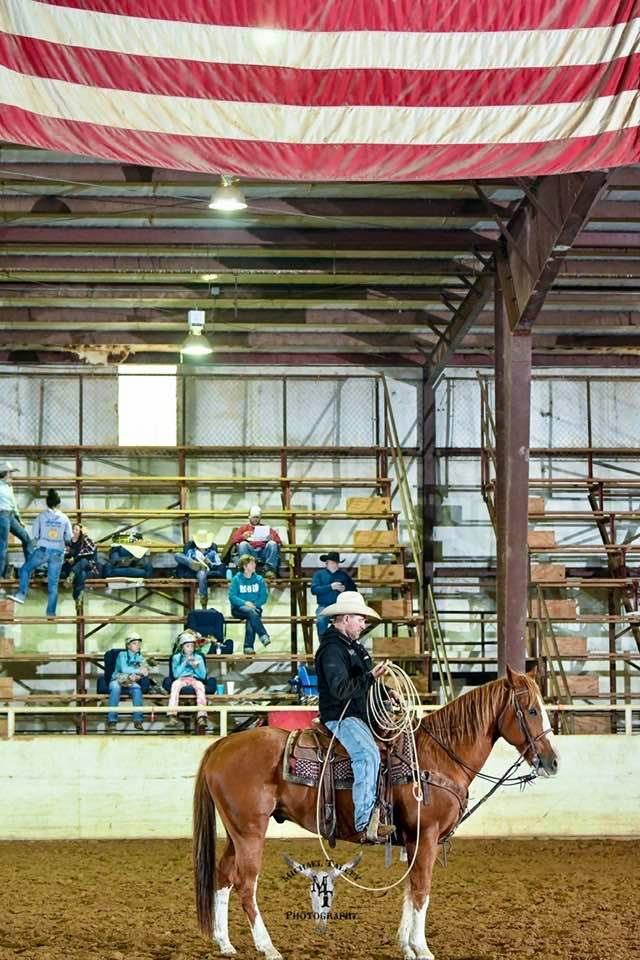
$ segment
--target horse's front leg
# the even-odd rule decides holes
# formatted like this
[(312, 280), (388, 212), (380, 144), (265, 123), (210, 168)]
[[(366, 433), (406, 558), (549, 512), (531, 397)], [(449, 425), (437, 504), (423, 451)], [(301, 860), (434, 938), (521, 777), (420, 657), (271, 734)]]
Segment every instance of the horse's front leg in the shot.
[[(401, 920), (398, 932), (399, 942), (405, 960), (434, 960), (434, 956), (426, 942), (426, 921), (433, 868), (437, 851), (437, 837), (428, 833), (421, 833), (419, 847), (415, 862), (405, 885), (405, 895)], [(407, 852), (409, 863), (413, 859), (415, 848), (415, 841), (407, 842)]]

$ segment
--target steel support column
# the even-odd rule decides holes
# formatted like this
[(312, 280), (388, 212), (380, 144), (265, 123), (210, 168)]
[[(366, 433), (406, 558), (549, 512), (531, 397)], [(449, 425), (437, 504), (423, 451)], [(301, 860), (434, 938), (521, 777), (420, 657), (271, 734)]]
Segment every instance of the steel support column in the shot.
[(496, 351), (495, 386), (497, 474), (496, 485), (497, 543), (498, 672), (503, 675), (508, 665), (519, 671), (525, 670), (528, 578), (528, 489), (531, 365), (531, 334), (512, 334), (505, 312), (502, 291), (496, 279), (495, 302), (495, 337)]
[(423, 565), (424, 583), (427, 584), (433, 580), (434, 556), (433, 533), (436, 521), (436, 463), (435, 448), (436, 444), (435, 423), (435, 389), (428, 377), (428, 368), (424, 367), (419, 408), (420, 414), (421, 435), (419, 439), (421, 454), (419, 476), (423, 548)]

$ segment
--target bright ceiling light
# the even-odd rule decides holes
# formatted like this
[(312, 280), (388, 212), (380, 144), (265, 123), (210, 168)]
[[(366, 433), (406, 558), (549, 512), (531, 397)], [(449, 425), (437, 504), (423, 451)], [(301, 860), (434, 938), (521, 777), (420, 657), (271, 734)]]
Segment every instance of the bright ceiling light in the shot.
[(230, 175), (222, 174), (220, 184), (214, 192), (208, 206), (211, 209), (228, 212), (241, 210), (247, 208), (247, 203), (243, 193), (237, 183), (237, 179)]
[(188, 311), (188, 322), (189, 332), (181, 347), (181, 353), (188, 356), (203, 356), (211, 354), (213, 350), (207, 338), (203, 333), (205, 322), (205, 311), (195, 309)]

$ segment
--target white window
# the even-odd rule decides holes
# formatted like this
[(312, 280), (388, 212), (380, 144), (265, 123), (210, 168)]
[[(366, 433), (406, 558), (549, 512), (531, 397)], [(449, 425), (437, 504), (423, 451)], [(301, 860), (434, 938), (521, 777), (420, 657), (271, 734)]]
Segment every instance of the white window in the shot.
[(177, 387), (175, 366), (127, 365), (118, 368), (118, 417), (119, 445), (124, 446), (175, 446), (177, 442)]

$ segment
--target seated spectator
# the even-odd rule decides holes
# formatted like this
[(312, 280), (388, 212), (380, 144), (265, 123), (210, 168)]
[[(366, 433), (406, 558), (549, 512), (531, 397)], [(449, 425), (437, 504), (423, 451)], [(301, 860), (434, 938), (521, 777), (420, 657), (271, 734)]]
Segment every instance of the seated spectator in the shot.
[(82, 525), (77, 523), (72, 525), (72, 539), (66, 548), (61, 574), (63, 580), (73, 574), (73, 588), (72, 595), (77, 607), (82, 605), (83, 593), (86, 579), (102, 577), (103, 564), (99, 561), (95, 544), (86, 534)]
[(68, 517), (58, 509), (61, 500), (56, 490), (50, 489), (46, 497), (47, 507), (34, 520), (32, 528), (32, 538), (35, 543), (35, 549), (20, 570), (18, 593), (8, 598), (22, 605), (26, 601), (31, 575), (38, 567), (46, 566), (48, 582), (48, 598), (46, 616), (52, 618), (56, 615), (59, 579), (64, 557), (65, 544), (70, 543), (72, 538), (71, 524)]
[[(22, 546), (25, 563), (33, 551), (29, 534), (22, 524), (19, 509), (15, 497), (12, 485), (12, 475), (18, 471), (10, 461), (3, 460), (0, 464), (0, 579), (4, 578), (7, 574), (8, 539), (10, 533), (17, 537)], [(0, 594), (4, 595), (4, 591), (0, 589)]]
[(341, 559), (338, 552), (329, 552), (319, 557), (325, 566), (314, 574), (311, 584), (311, 592), (316, 597), (318, 605), (316, 609), (316, 621), (318, 637), (320, 639), (329, 625), (330, 619), (322, 616), (323, 609), (335, 603), (339, 594), (345, 591), (357, 591), (356, 585), (350, 576), (340, 568)]
[[(141, 678), (149, 676), (150, 668), (141, 651), (142, 639), (138, 633), (132, 633), (125, 641), (126, 649), (118, 654), (109, 687), (109, 707), (114, 708), (119, 705), (122, 689), (125, 685), (130, 693), (134, 707), (141, 707), (143, 703), (143, 692), (140, 682)], [(116, 710), (110, 710), (107, 719), (107, 729), (114, 731), (117, 725), (118, 717)], [(133, 722), (135, 730), (143, 730), (143, 714), (134, 710), (133, 715)]]
[(261, 619), (262, 609), (268, 597), (268, 589), (263, 577), (256, 573), (256, 561), (253, 556), (243, 555), (238, 560), (239, 571), (232, 579), (229, 588), (229, 597), (232, 616), (246, 621), (243, 653), (248, 654), (253, 654), (256, 635), (264, 647), (269, 645), (270, 639)]
[(198, 582), (198, 590), (202, 608), (206, 610), (208, 599), (208, 579), (224, 579), (226, 575), (226, 565), (222, 563), (217, 544), (213, 541), (211, 532), (207, 530), (199, 530), (185, 545), (183, 552), (175, 555), (177, 563), (176, 575), (180, 578), (195, 578)]
[(237, 546), (237, 557), (250, 556), (265, 564), (265, 578), (270, 579), (277, 576), (279, 568), (281, 539), (276, 530), (261, 523), (261, 509), (258, 505), (251, 507), (247, 524), (242, 525), (234, 531), (231, 537), (231, 544)]
[(105, 578), (114, 577), (139, 578), (150, 579), (153, 575), (153, 571), (149, 557), (149, 548), (139, 543), (143, 536), (133, 529), (122, 542), (113, 544), (110, 550), (108, 561), (105, 565), (103, 574)]
[(191, 688), (195, 694), (199, 710), (197, 714), (197, 728), (200, 733), (207, 730), (206, 694), (204, 682), (207, 676), (206, 662), (204, 656), (195, 650), (194, 634), (190, 631), (186, 631), (177, 639), (181, 650), (171, 657), (171, 671), (174, 678), (170, 690), (168, 722), (173, 725), (179, 725), (177, 710), (180, 692), (185, 687)]

